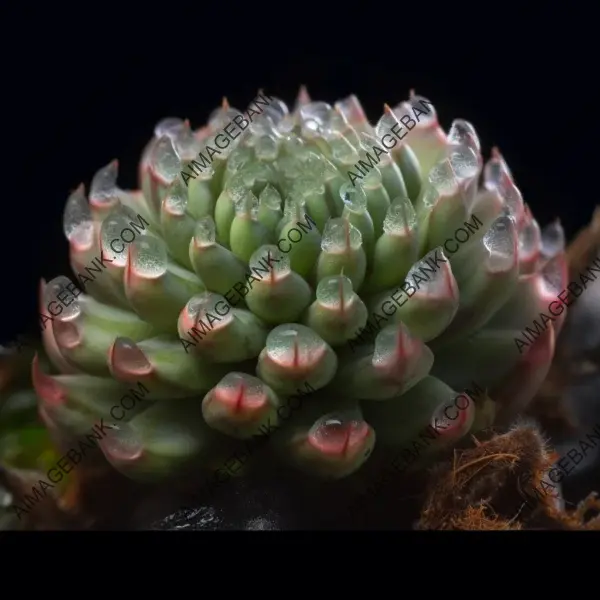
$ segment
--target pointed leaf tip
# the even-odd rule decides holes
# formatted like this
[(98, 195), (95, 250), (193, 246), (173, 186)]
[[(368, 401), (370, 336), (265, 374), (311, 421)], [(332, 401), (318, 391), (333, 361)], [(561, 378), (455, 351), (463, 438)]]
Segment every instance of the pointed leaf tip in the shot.
[(139, 460), (144, 455), (144, 445), (139, 435), (129, 423), (120, 423), (110, 427), (110, 430), (106, 436), (100, 440), (100, 446), (105, 455), (118, 463), (127, 463)]
[(94, 176), (91, 183), (89, 196), (92, 203), (97, 206), (110, 204), (116, 196), (117, 187), (118, 169), (119, 165), (117, 159), (113, 159), (110, 163), (97, 171)]
[(309, 95), (307, 87), (305, 85), (301, 85), (298, 93), (297, 100), (297, 105), (302, 105), (309, 104), (311, 101), (310, 95)]
[(40, 366), (38, 353), (36, 351), (32, 363), (32, 383), (35, 391), (39, 398), (45, 403), (51, 406), (60, 406), (66, 403), (66, 395), (64, 390), (56, 381), (53, 377), (43, 372)]
[(144, 353), (132, 339), (124, 337), (117, 337), (109, 350), (108, 357), (109, 367), (115, 376), (120, 379), (126, 379), (137, 378), (150, 375), (153, 371), (153, 367)]
[(311, 445), (324, 454), (343, 457), (363, 444), (370, 433), (369, 425), (362, 419), (357, 411), (349, 411), (345, 413), (334, 413), (321, 417), (312, 427), (308, 434), (308, 438)]

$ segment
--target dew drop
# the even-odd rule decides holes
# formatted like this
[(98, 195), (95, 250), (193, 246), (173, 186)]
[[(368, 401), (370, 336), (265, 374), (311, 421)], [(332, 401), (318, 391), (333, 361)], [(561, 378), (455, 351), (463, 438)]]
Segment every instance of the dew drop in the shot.
[(242, 171), (235, 173), (226, 185), (226, 187), (234, 203), (244, 197), (250, 190), (248, 189), (253, 187), (255, 180), (254, 174), (252, 172), (252, 165), (248, 165), (241, 170)]
[[(257, 117), (254, 117), (248, 129), (247, 133), (250, 133), (252, 138), (252, 143), (255, 147), (256, 141), (264, 136), (270, 136), (278, 140), (279, 136), (276, 124), (280, 119), (280, 115), (275, 112), (262, 111), (264, 113)], [(258, 109), (256, 105), (248, 107), (253, 110)]]
[(325, 342), (311, 328), (298, 324), (284, 324), (276, 327), (267, 335), (266, 348), (268, 355), (271, 360), (283, 366), (314, 364), (322, 356), (326, 348)]
[(549, 260), (542, 268), (540, 272), (546, 295), (555, 299), (566, 287), (568, 280), (568, 271), (564, 257), (561, 255), (557, 255), (557, 256)]
[(552, 258), (562, 252), (565, 248), (565, 234), (559, 220), (556, 220), (545, 227), (544, 227), (541, 234), (542, 242), (542, 254), (547, 259)]
[(338, 134), (333, 138), (328, 140), (328, 143), (331, 149), (331, 154), (333, 159), (345, 164), (354, 164), (360, 159), (359, 154), (350, 141), (342, 134)]
[(346, 219), (342, 218), (332, 218), (327, 221), (325, 225), (321, 242), (321, 248), (323, 252), (335, 253), (335, 254), (347, 252), (349, 250), (359, 250), (362, 246), (362, 233)]
[(318, 284), (316, 292), (316, 299), (324, 307), (336, 310), (344, 307), (348, 307), (354, 300), (356, 296), (354, 292), (351, 280), (345, 276), (341, 275), (324, 277)]
[(305, 171), (307, 176), (313, 181), (322, 181), (325, 177), (328, 170), (328, 161), (323, 156), (312, 151), (308, 151), (305, 155), (300, 155), (298, 158), (300, 159), (302, 167)]
[(236, 214), (239, 217), (249, 218), (254, 220), (258, 217), (259, 200), (251, 190), (243, 190), (243, 193), (234, 196), (233, 200)]
[(130, 257), (133, 268), (137, 274), (149, 278), (158, 278), (165, 274), (167, 270), (167, 255), (166, 244), (160, 239), (149, 235), (142, 238), (137, 239), (132, 243)]
[(496, 188), (504, 201), (506, 210), (509, 216), (511, 216), (517, 225), (521, 221), (524, 211), (524, 205), (522, 196), (520, 190), (510, 181), (506, 180), (506, 184)]
[(272, 161), (277, 157), (279, 142), (273, 135), (263, 135), (258, 138), (254, 146), (256, 158), (260, 160)]
[(488, 189), (503, 188), (508, 182), (512, 181), (512, 176), (506, 163), (498, 151), (493, 152), (492, 158), (485, 164), (483, 172), (484, 187)]
[(343, 455), (348, 451), (365, 440), (369, 433), (369, 426), (362, 418), (358, 410), (331, 413), (322, 417), (316, 421), (309, 431), (308, 435), (312, 445), (326, 454)]
[(160, 138), (166, 135), (172, 138), (176, 138), (177, 131), (184, 127), (184, 123), (182, 119), (175, 117), (167, 117), (158, 122), (154, 129), (154, 135), (156, 138)]
[(301, 135), (308, 139), (312, 139), (318, 137), (322, 130), (322, 129), (318, 121), (314, 119), (308, 119), (301, 122)]
[[(196, 324), (200, 321), (206, 322), (209, 328), (211, 329), (224, 327), (233, 320), (233, 316), (230, 311), (223, 316), (223, 307), (230, 306), (224, 297), (219, 294), (207, 291), (193, 296), (187, 303), (185, 309), (190, 320)], [(212, 318), (208, 320), (207, 314), (210, 314)]]
[(153, 151), (152, 160), (152, 166), (157, 175), (163, 179), (166, 184), (171, 183), (178, 175), (182, 169), (182, 164), (180, 159), (175, 150), (173, 142), (170, 137), (165, 135), (158, 139)]
[(256, 409), (265, 406), (268, 401), (264, 383), (258, 378), (242, 372), (230, 372), (218, 383), (215, 389), (214, 397), (224, 404), (238, 410), (243, 408), (250, 409)]
[(481, 148), (479, 139), (475, 129), (472, 124), (465, 120), (461, 119), (455, 119), (453, 122), (447, 138), (448, 143), (452, 145), (462, 146), (466, 146), (472, 149), (477, 153), (481, 153)]
[(83, 185), (80, 185), (69, 197), (66, 204), (63, 215), (63, 230), (68, 240), (80, 247), (86, 249), (92, 246), (94, 234), (94, 228), (93, 219), (90, 207), (84, 193)]
[(327, 129), (325, 131), (326, 136), (331, 134), (342, 133), (346, 132), (351, 126), (346, 117), (337, 109), (333, 110), (330, 116)]
[(284, 137), (282, 142), (284, 151), (289, 155), (294, 156), (298, 152), (306, 148), (306, 142), (300, 137), (292, 133)]
[(457, 190), (457, 182), (455, 172), (449, 159), (446, 158), (436, 164), (431, 170), (428, 177), (428, 182), (442, 194), (454, 194)]
[(295, 181), (293, 187), (293, 191), (299, 196), (303, 198), (315, 195), (321, 195), (325, 193), (325, 187), (321, 178), (320, 180), (315, 172), (308, 172), (308, 170)]
[(103, 220), (100, 232), (100, 241), (102, 252), (112, 261), (111, 266), (122, 267), (126, 265), (129, 244), (140, 232), (134, 230), (130, 225), (132, 220), (136, 219), (135, 213), (127, 207), (119, 205)]
[(490, 228), (483, 237), (483, 243), (489, 254), (486, 260), (488, 271), (493, 272), (502, 272), (508, 270), (514, 265), (516, 257), (516, 242), (517, 232), (513, 220), (506, 216), (503, 216), (496, 219)]
[(90, 199), (94, 204), (103, 205), (109, 204), (118, 198), (118, 188), (116, 183), (118, 175), (118, 160), (113, 160), (106, 166), (97, 171), (92, 180), (90, 188)]
[(290, 114), (289, 108), (285, 102), (280, 99), (271, 96), (269, 105), (265, 107), (261, 106), (263, 112), (267, 114), (271, 119), (277, 127), (285, 117)]
[(283, 223), (296, 223), (302, 219), (306, 214), (306, 202), (295, 186), (292, 192), (286, 199), (284, 204), (283, 219)]
[(289, 156), (280, 156), (275, 163), (277, 171), (281, 174), (283, 180), (292, 181), (300, 175), (300, 165), (295, 157)]
[[(67, 286), (69, 286), (74, 290), (74, 285), (68, 277), (64, 276), (58, 276), (50, 281), (46, 286), (44, 293), (43, 306), (48, 307), (49, 303), (54, 302), (62, 307), (62, 311), (53, 319), (66, 320), (73, 319), (80, 315), (81, 309), (80, 305), (76, 298)], [(59, 296), (69, 305), (65, 306), (58, 298)]]
[(277, 130), (281, 136), (287, 136), (293, 133), (296, 126), (297, 122), (295, 115), (291, 114), (287, 114), (278, 122)]
[(413, 205), (409, 198), (399, 196), (393, 200), (386, 213), (383, 225), (383, 229), (387, 234), (399, 236), (408, 235), (416, 229), (417, 225), (417, 216)]
[(260, 193), (259, 200), (260, 205), (263, 205), (272, 210), (281, 210), (282, 200), (280, 195), (276, 188), (270, 183), (263, 189), (264, 190)]
[(423, 194), (420, 200), (423, 207), (429, 210), (432, 210), (441, 198), (441, 194), (439, 190), (429, 182), (425, 186)]
[(466, 146), (458, 146), (450, 154), (449, 159), (455, 175), (458, 179), (467, 180), (477, 176), (479, 172), (479, 160), (475, 150)]
[(187, 192), (179, 179), (175, 179), (170, 187), (164, 201), (164, 207), (167, 212), (173, 215), (182, 216), (186, 213), (188, 202), (188, 197)]
[[(244, 170), (233, 175), (226, 185), (225, 188), (232, 200), (234, 204), (248, 193), (248, 190), (246, 186), (247, 176), (247, 172), (245, 168)], [(251, 181), (250, 185), (252, 185)]]
[(340, 187), (339, 194), (344, 204), (347, 209), (355, 213), (361, 214), (365, 212), (367, 208), (367, 198), (364, 190), (360, 187), (354, 187), (350, 182), (346, 182)]
[(194, 235), (194, 242), (197, 247), (208, 247), (213, 246), (216, 242), (216, 226), (213, 217), (209, 215), (199, 220), (196, 225)]
[(231, 173), (236, 173), (242, 170), (246, 166), (250, 164), (253, 158), (253, 153), (252, 149), (238, 145), (229, 155), (227, 163), (227, 170)]
[(248, 170), (249, 174), (252, 178), (250, 183), (247, 185), (250, 187), (256, 183), (261, 183), (265, 185), (270, 181), (276, 177), (276, 175), (271, 164), (267, 162), (254, 162)]
[(384, 327), (375, 339), (374, 349), (372, 363), (376, 367), (387, 367), (396, 365), (399, 361), (406, 362), (411, 358), (415, 348), (415, 343), (403, 322), (396, 325)]
[(178, 157), (190, 160), (195, 157), (200, 148), (200, 144), (191, 129), (188, 123), (184, 123), (183, 126), (176, 131), (174, 136), (168, 136), (172, 141), (174, 149)]
[(116, 337), (112, 348), (111, 361), (119, 370), (138, 376), (148, 375), (152, 373), (153, 367), (142, 350), (137, 345), (134, 341), (129, 338), (123, 337)]
[(332, 106), (324, 102), (311, 102), (300, 107), (299, 114), (302, 121), (305, 122), (310, 120), (316, 122), (319, 127), (327, 127), (332, 111)]
[[(370, 134), (365, 132), (361, 132), (359, 136), (361, 148), (367, 153), (374, 154), (374, 146), (375, 146), (385, 151), (385, 146), (374, 136)], [(392, 155), (385, 153), (379, 155), (379, 159), (378, 166), (387, 166), (393, 162)]]
[[(400, 126), (400, 123), (393, 112), (390, 110), (386, 109), (383, 114), (378, 121), (375, 127), (375, 132), (377, 139), (381, 140), (385, 135), (394, 135), (390, 133), (394, 126)], [(399, 142), (402, 144), (402, 141)]]
[(531, 217), (519, 233), (519, 254), (524, 258), (532, 256), (541, 250), (541, 233), (540, 228), (536, 220)]

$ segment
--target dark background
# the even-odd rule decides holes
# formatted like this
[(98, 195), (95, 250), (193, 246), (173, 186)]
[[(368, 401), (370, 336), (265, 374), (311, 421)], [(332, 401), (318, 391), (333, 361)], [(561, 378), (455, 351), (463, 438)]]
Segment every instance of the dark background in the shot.
[(355, 92), (373, 122), (380, 116), (385, 101), (394, 107), (412, 88), (432, 101), (446, 130), (453, 118), (462, 117), (474, 123), (487, 155), (492, 144), (500, 147), (523, 194), (542, 225), (559, 215), (569, 237), (588, 222), (596, 202), (597, 161), (596, 72), (593, 35), (584, 30), (590, 17), (538, 9), (514, 9), (492, 5), (473, 13), (461, 4), (461, 11), (440, 18), (439, 33), (433, 21), (438, 8), (431, 4), (402, 9), (376, 5), (371, 15), (348, 7), (333, 11), (333, 23), (328, 25), (324, 7), (299, 5), (229, 7), (227, 15), (215, 15), (204, 7), (143, 5), (130, 24), (122, 6), (87, 4), (76, 10), (22, 6), (0, 16), (4, 112), (2, 154), (4, 190), (0, 232), (2, 237), (2, 322), (0, 344), (24, 331), (37, 332), (37, 292), (39, 279), (69, 274), (67, 244), (62, 231), (62, 212), (69, 193), (82, 181), (88, 188), (95, 171), (117, 157), (120, 162), (120, 187), (136, 187), (137, 161), (158, 120), (167, 116), (187, 117), (197, 129), (226, 94), (232, 106), (243, 110), (261, 88), (293, 105), (299, 84), (306, 84), (313, 99), (332, 102)]

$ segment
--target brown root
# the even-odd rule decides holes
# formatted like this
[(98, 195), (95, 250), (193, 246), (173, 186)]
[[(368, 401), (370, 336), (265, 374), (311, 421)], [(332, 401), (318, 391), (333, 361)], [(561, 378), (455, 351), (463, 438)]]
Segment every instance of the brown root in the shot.
[(560, 489), (543, 476), (555, 461), (556, 456), (547, 446), (536, 426), (529, 424), (520, 424), (506, 434), (495, 435), (485, 442), (472, 436), (474, 447), (454, 450), (453, 458), (436, 466), (431, 472), (418, 525), (419, 529), (465, 530), (516, 530), (539, 529), (581, 530), (600, 530), (600, 501), (595, 494), (590, 494), (573, 512), (563, 509)]
[(553, 458), (537, 428), (531, 425), (520, 425), (506, 434), (494, 436), (485, 442), (473, 437), (474, 448), (455, 449), (453, 459), (439, 465), (432, 471), (419, 523), (420, 529), (437, 529), (516, 530), (524, 528), (528, 518), (543, 510), (544, 505), (554, 500), (548, 496), (536, 503), (526, 496), (535, 497), (534, 489), (540, 485), (542, 474), (553, 462)]
[[(597, 493), (593, 492), (586, 497), (583, 501), (581, 501), (576, 509), (572, 511), (566, 511), (558, 509), (555, 507), (549, 507), (547, 512), (550, 518), (554, 520), (559, 528), (570, 530), (600, 530), (600, 501), (597, 497)], [(599, 513), (595, 515), (589, 515), (590, 512)]]

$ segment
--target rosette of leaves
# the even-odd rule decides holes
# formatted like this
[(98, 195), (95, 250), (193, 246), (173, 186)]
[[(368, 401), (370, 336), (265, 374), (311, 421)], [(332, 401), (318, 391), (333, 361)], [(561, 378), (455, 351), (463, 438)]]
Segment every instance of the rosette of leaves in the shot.
[[(193, 131), (188, 121), (170, 117), (158, 123), (139, 166), (139, 190), (127, 191), (117, 187), (117, 161), (97, 171), (86, 199), (83, 184), (68, 198), (63, 219), (74, 275), (41, 282), (40, 307), (43, 342), (52, 367), (44, 370), (34, 359), (33, 380), (42, 417), (49, 427), (76, 436), (85, 434), (102, 419), (113, 427), (99, 443), (108, 461), (129, 477), (156, 480), (185, 469), (211, 469), (237, 448), (269, 438), (267, 457), (319, 477), (341, 478), (356, 472), (369, 458), (375, 446), (392, 450), (404, 447), (427, 426), (432, 433), (428, 454), (449, 448), (469, 432), (519, 413), (534, 395), (547, 372), (565, 313), (550, 318), (535, 336), (523, 338), (523, 333), (566, 285), (563, 233), (558, 222), (541, 232), (497, 149), (485, 163), (477, 134), (469, 122), (457, 119), (444, 131), (432, 103), (414, 93), (371, 125), (354, 95), (332, 105), (311, 100), (303, 88), (292, 111), (281, 100), (261, 94), (244, 113), (224, 102), (201, 128)], [(474, 383), (495, 401), (468, 398), (468, 406), (452, 421), (454, 399)], [(120, 400), (132, 386), (148, 393), (125, 404)], [(250, 460), (240, 462), (236, 474), (252, 468)]]

